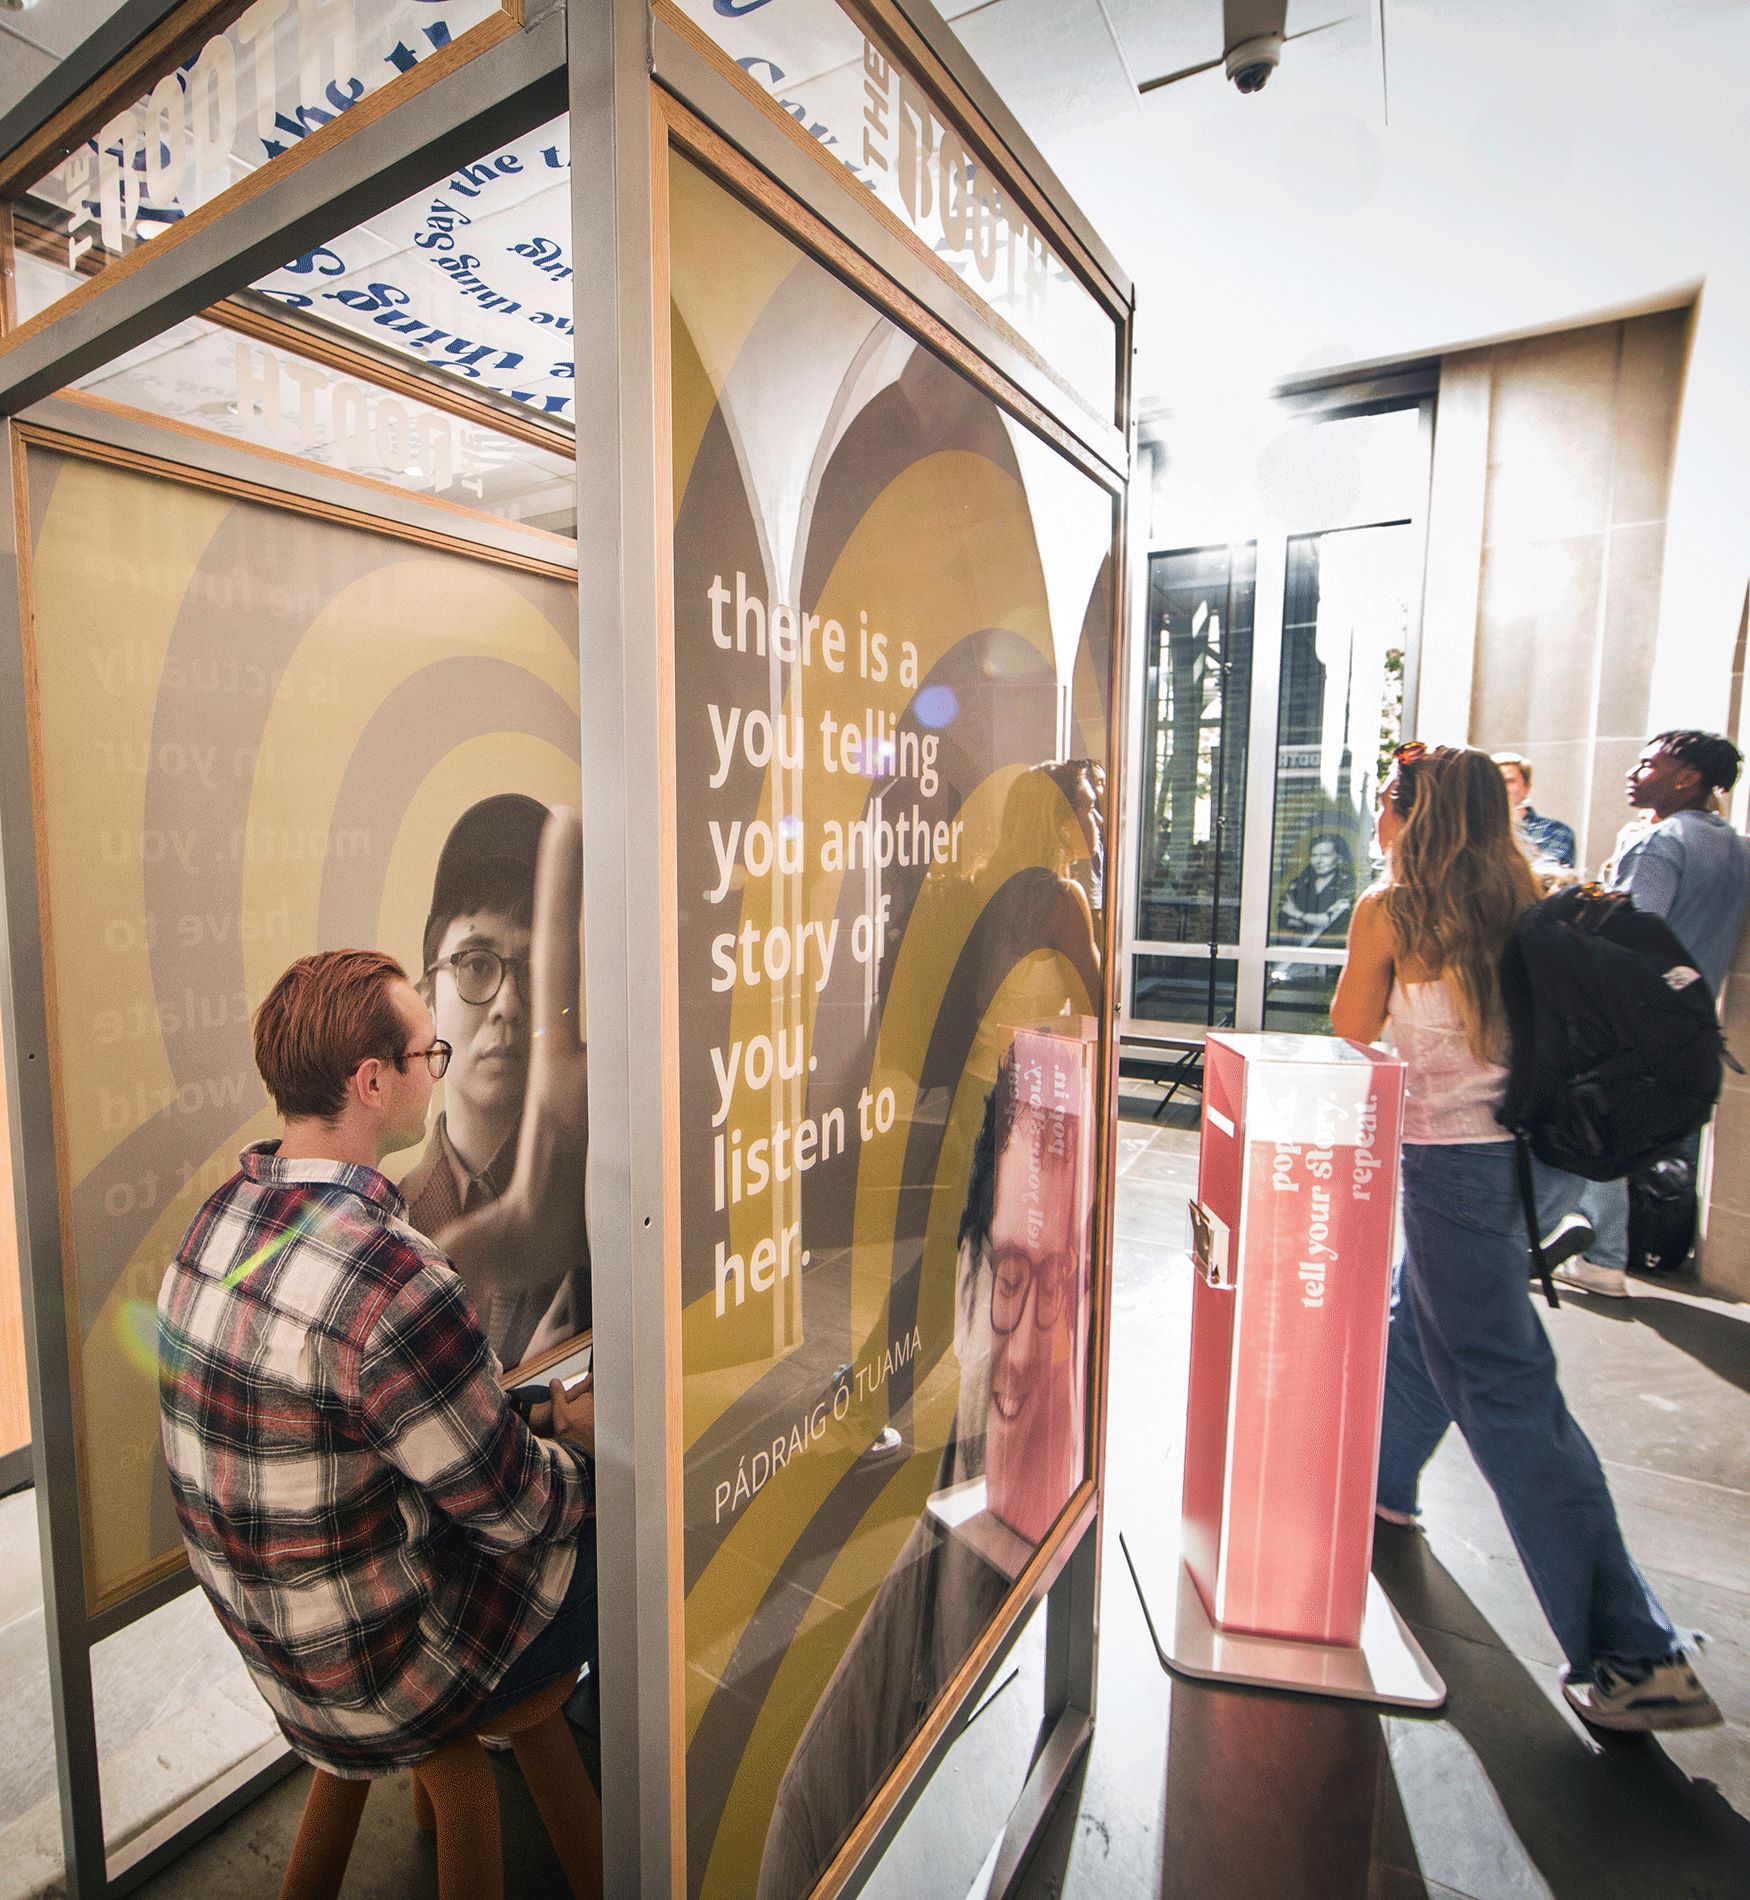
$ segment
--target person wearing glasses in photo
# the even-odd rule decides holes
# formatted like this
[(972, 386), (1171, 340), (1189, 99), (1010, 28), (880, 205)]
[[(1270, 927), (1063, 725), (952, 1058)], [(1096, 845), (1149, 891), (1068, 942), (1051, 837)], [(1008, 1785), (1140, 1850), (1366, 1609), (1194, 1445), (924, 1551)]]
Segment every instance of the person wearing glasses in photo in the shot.
[[(480, 800), (457, 819), (439, 856), (424, 934), (420, 988), (440, 1035), (453, 1049), (442, 1104), (424, 1153), (401, 1183), (413, 1223), (452, 1254), (500, 1360), (513, 1367), (589, 1327), (592, 1309), (582, 1202), (587, 1123), (584, 1050), (577, 1032), (578, 890), (576, 819), (512, 792)], [(530, 1034), (536, 992), (547, 985), (556, 1001), (541, 1036)]]
[[(976, 1135), (956, 1244), (952, 1350), (942, 1361), (959, 1375), (955, 1411), (924, 1511), (895, 1559), (803, 1729), (780, 1780), (754, 1900), (800, 1900), (811, 1891), (946, 1684), (976, 1646), (1037, 1544), (1056, 1520), (1085, 1473), (1086, 1350), (1091, 1317), (1086, 1191), (1092, 1135), (1090, 1104), (1077, 1100), (1068, 1114), (1035, 1107), (1025, 1064), (1050, 1037), (1037, 1037), (1031, 1052), (1011, 1033)], [(985, 1479), (985, 1508), (966, 1518), (959, 1508), (978, 1479)], [(1046, 1055), (1042, 1068), (1066, 1073)]]
[[(161, 1430), (173, 1501), (193, 1571), (295, 1752), (344, 1781), (367, 1780), (426, 1759), (597, 1657), (593, 1399), (587, 1381), (507, 1396), (498, 1362), (444, 1250), (414, 1228), (382, 1162), (424, 1139), (432, 1093), (451, 1055), (423, 998), (392, 959), (374, 950), (335, 950), (300, 958), (275, 983), (254, 1017), (254, 1057), (285, 1133), (244, 1150), (240, 1170), (200, 1208), (163, 1280), (157, 1307)], [(599, 1808), (580, 1818), (599, 1856)]]

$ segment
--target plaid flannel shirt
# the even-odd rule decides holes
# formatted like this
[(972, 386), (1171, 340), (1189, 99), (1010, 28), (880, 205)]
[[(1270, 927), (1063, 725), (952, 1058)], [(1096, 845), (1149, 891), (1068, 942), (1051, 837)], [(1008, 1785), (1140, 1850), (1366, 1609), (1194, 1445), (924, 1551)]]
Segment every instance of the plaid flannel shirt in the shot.
[(505, 1401), (494, 1356), (466, 1292), (442, 1251), (407, 1223), (404, 1198), (376, 1169), (330, 1161), (281, 1161), (272, 1141), (244, 1151), (240, 1171), (197, 1214), (163, 1282), (158, 1304), (162, 1433), (174, 1501), (193, 1568), (290, 1742), (302, 1757), (345, 1777), (371, 1776), (424, 1757), (471, 1718), (514, 1660), (560, 1608), (591, 1499), (591, 1472), (581, 1449), (533, 1437)]

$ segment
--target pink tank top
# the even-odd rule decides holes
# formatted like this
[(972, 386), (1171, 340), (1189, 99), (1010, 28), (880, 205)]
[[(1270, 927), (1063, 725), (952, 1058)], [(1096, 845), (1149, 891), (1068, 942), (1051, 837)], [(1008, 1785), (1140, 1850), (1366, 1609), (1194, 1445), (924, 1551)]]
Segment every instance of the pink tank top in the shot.
[(1469, 1144), (1510, 1140), (1493, 1113), (1505, 1094), (1506, 1068), (1477, 1060), (1470, 1050), (1456, 998), (1444, 981), (1409, 983), (1395, 981), (1387, 1004), (1391, 1043), (1407, 1064), (1403, 1140), (1410, 1144)]

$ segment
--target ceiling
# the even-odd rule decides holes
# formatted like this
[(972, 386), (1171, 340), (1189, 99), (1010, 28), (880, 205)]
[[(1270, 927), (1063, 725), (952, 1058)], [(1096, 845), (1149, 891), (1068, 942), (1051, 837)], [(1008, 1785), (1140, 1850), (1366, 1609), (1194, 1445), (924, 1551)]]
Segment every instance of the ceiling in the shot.
[(1353, 13), (1350, 23), (1284, 48), (1281, 67), (1264, 92), (1242, 98), (1217, 71), (1141, 98), (1135, 82), (1213, 56), (1221, 43), (1219, 0), (999, 0), (966, 9), (949, 0), (957, 31), (1138, 285), (1138, 391), (1180, 404), (1327, 366), (1383, 361), (1680, 299), (1705, 276), (1743, 272), (1741, 234), (1750, 224), (1750, 151), (1740, 77), (1750, 60), (1748, 0), (1384, 0), (1390, 116), (1382, 99), (1377, 0), (1289, 0), (1290, 32)]
[[(1683, 298), (1704, 278), (1750, 270), (1737, 256), (1750, 216), (1750, 145), (1740, 77), (1750, 66), (1750, 0), (1384, 0), (1390, 117), (1381, 85), (1378, 0), (1288, 0), (1290, 32), (1352, 14), (1345, 24), (1285, 48), (1281, 68), (1264, 92), (1243, 98), (1216, 71), (1142, 98), (1136, 82), (1220, 53), (1220, 0), (947, 0), (943, 11), (1138, 286), (1138, 392), (1179, 405), (1321, 367), (1383, 361)], [(113, 10), (112, 0), (43, 0), (26, 13), (0, 12), (0, 111)]]
[(0, 115), (9, 110), (65, 57), (119, 10), (119, 0), (36, 0), (21, 11), (0, 10)]

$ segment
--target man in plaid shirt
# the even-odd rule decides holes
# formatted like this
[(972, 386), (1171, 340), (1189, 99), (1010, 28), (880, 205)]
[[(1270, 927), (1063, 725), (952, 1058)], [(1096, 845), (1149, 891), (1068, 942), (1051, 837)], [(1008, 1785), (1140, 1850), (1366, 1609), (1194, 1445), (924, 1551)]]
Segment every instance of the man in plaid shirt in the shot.
[(407, 1223), (405, 1203), (378, 1163), (424, 1138), (431, 1093), (448, 1059), (424, 1000), (391, 958), (344, 950), (303, 958), (282, 976), (255, 1016), (255, 1060), (285, 1122), (284, 1140), (250, 1147), (237, 1174), (199, 1210), (164, 1281), (158, 1301), (162, 1432), (176, 1509), (194, 1571), (295, 1750), (338, 1776), (367, 1777), (416, 1761), (594, 1656), (593, 1398), (552, 1381), (550, 1398), (531, 1408), (537, 1438), (501, 1390), (499, 1365), (446, 1254)]

